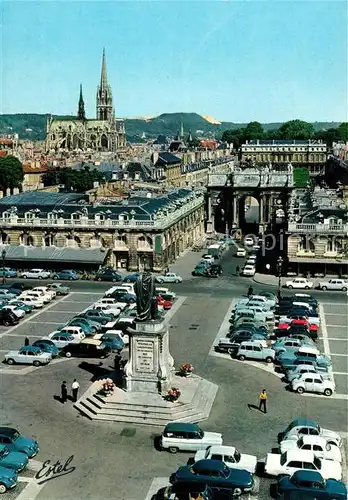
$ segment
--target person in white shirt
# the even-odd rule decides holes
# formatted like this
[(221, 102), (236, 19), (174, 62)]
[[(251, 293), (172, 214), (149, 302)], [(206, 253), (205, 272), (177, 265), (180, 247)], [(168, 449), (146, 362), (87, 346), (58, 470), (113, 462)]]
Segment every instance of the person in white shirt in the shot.
[(78, 379), (74, 379), (74, 380), (71, 387), (72, 389), (72, 398), (73, 402), (76, 402), (77, 400), (78, 392), (80, 385), (77, 380)]

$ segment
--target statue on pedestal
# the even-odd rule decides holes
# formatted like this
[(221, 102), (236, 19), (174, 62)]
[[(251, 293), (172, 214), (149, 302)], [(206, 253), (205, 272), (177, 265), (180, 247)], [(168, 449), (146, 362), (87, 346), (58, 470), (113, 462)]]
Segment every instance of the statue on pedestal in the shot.
[(158, 307), (156, 294), (155, 287), (155, 277), (150, 272), (145, 272), (140, 275), (135, 284), (135, 289), (137, 308), (137, 320), (142, 321), (153, 320), (158, 319)]

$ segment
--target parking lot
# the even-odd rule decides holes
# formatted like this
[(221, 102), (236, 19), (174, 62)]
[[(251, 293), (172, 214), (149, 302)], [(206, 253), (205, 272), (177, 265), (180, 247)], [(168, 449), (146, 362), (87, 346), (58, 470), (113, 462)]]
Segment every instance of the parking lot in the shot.
[(336, 302), (320, 302), (320, 312), (322, 324), (321, 327), (322, 332), (321, 347), (326, 354), (331, 357), (332, 363), (333, 374), (336, 385), (336, 392), (335, 396), (343, 399), (348, 398), (348, 310), (347, 301), (340, 299)]
[[(41, 310), (32, 313), (28, 315), (17, 325), (9, 328), (1, 327), (0, 332), (0, 352), (2, 356), (10, 350), (16, 350), (23, 346), (25, 337), (28, 337), (31, 343), (47, 335), (57, 329), (57, 327), (63, 325), (75, 315), (81, 312), (93, 303), (102, 297), (103, 293), (87, 292), (71, 292), (68, 296), (57, 298)], [(19, 374), (25, 374), (40, 368), (36, 368), (28, 365), (15, 365), (9, 366), (4, 363), (0, 369), (0, 373), (16, 372)], [(53, 360), (51, 363), (55, 363), (67, 361), (67, 358)]]

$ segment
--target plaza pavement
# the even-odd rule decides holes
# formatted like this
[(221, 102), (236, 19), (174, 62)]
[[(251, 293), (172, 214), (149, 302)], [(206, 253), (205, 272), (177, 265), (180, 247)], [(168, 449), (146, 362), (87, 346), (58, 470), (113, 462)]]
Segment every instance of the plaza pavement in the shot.
[[(69, 456), (74, 455), (72, 464), (76, 468), (73, 473), (50, 481), (37, 494), (38, 500), (78, 499), (149, 500), (155, 492), (154, 488), (165, 483), (170, 474), (187, 461), (191, 454), (181, 453), (176, 455), (155, 451), (154, 438), (161, 429), (109, 423), (102, 424), (91, 421), (76, 413), (70, 401), (64, 406), (56, 400), (62, 379), (68, 380), (68, 388), (75, 377), (79, 380), (82, 392), (88, 388), (92, 380), (112, 369), (112, 359), (104, 360), (100, 366), (98, 361), (91, 360), (81, 366), (81, 360), (69, 359), (40, 368), (18, 377), (13, 373), (0, 373), (2, 393), (1, 418), (3, 424), (17, 427), (25, 434), (34, 436), (40, 442), (41, 450), (36, 458), (41, 461), (50, 460), (64, 462)], [(225, 444), (236, 445), (242, 452), (254, 454), (261, 460), (276, 446), (277, 433), (295, 418), (302, 416), (319, 421), (322, 426), (340, 432), (343, 437), (347, 438), (347, 400), (318, 397), (305, 397), (288, 392), (279, 378), (258, 366), (234, 361), (229, 357), (212, 356), (212, 346), (221, 326), (226, 320), (233, 301), (245, 291), (250, 280), (233, 276), (234, 258), (227, 252), (222, 261), (224, 274), (220, 279), (188, 278), (180, 285), (169, 285), (181, 297), (180, 306), (170, 320), (170, 347), (177, 366), (184, 361), (194, 364), (196, 373), (218, 385), (219, 389), (210, 418), (201, 424), (203, 429), (222, 432)], [(5, 350), (14, 341), (18, 347), (19, 337), (39, 335), (53, 330), (58, 321), (62, 323), (73, 314), (98, 298), (110, 285), (106, 283), (72, 283), (73, 293), (34, 318), (12, 329), (9, 335), (3, 335), (4, 330), (0, 330), (0, 341)], [(336, 318), (340, 318), (330, 303), (340, 304), (340, 294), (323, 293), (323, 307), (331, 352), (336, 350), (331, 332)], [(269, 412), (265, 415), (254, 409), (249, 409), (248, 404), (257, 404), (259, 391), (265, 387), (269, 395)], [(270, 480), (262, 478), (258, 500), (268, 500)], [(20, 499), (14, 489), (11, 495), (18, 500), (34, 500), (36, 492), (23, 493)], [(185, 255), (178, 265), (192, 268)], [(334, 365), (336, 372), (342, 371), (342, 367)], [(198, 261), (202, 254), (194, 253)], [(273, 287), (262, 285), (265, 290)], [(336, 331), (342, 326), (338, 322)], [(336, 384), (340, 383), (336, 373)]]

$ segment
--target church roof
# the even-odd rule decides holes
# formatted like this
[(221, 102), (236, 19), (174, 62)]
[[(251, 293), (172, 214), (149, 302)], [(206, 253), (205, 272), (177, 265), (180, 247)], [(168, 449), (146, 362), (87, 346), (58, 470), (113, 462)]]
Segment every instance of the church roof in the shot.
[(158, 153), (158, 158), (156, 162), (155, 161), (155, 166), (161, 166), (172, 165), (176, 164), (181, 163), (181, 159), (169, 152), (165, 151), (162, 151)]

